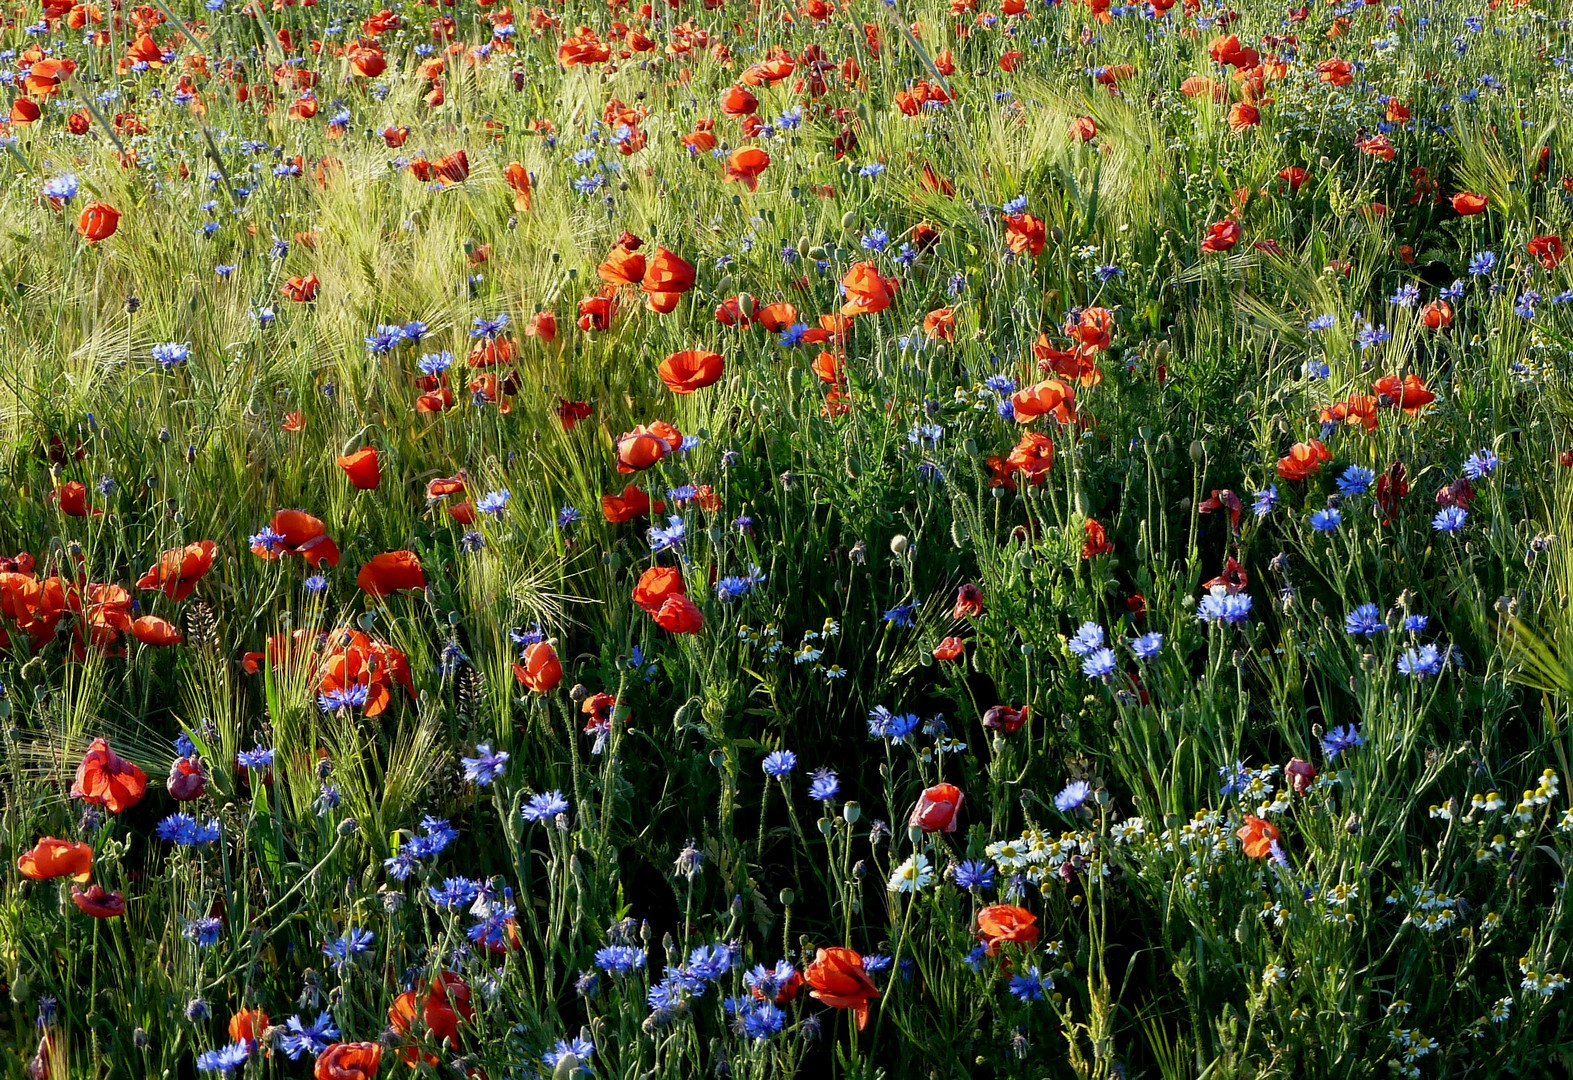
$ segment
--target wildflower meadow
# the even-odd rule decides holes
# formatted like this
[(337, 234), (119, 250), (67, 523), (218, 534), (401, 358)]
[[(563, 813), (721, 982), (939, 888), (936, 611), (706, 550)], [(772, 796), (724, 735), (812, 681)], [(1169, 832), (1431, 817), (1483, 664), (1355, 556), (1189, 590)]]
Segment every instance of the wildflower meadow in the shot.
[(374, 0), (16, 0), (0, 31), (0, 876), (0, 1077), (639, 1080), (951, 1080), (1554, 1077), (1573, 1071), (1573, 791), (1573, 261), (1573, 30), (1553, 0), (1140, 0)]

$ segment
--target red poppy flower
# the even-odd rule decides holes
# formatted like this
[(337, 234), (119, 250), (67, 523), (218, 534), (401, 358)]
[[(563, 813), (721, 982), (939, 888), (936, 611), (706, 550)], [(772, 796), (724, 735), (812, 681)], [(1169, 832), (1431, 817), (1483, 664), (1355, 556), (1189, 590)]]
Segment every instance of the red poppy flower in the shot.
[(720, 354), (706, 350), (690, 349), (669, 355), (660, 365), (658, 373), (664, 384), (674, 393), (682, 395), (694, 393), (719, 381), (724, 371), (724, 360)]
[(1454, 313), (1451, 303), (1443, 298), (1428, 303), (1421, 309), (1421, 321), (1424, 326), (1434, 330), (1450, 327)]
[(1113, 553), (1114, 547), (1107, 539), (1105, 527), (1094, 519), (1088, 519), (1084, 524), (1085, 541), (1080, 553), (1083, 560), (1089, 560), (1100, 555)]
[(73, 885), (71, 891), (73, 903), (84, 913), (92, 917), (102, 919), (119, 917), (124, 914), (125, 904), (123, 895), (118, 891), (106, 891), (101, 885), (94, 883), (85, 890)]
[(1201, 245), (1203, 252), (1216, 253), (1227, 252), (1235, 247), (1241, 238), (1243, 231), (1239, 223), (1230, 218), (1208, 225), (1207, 233)]
[(1528, 252), (1546, 270), (1554, 270), (1564, 258), (1564, 247), (1562, 239), (1557, 235), (1539, 235), (1530, 240), (1527, 245)]
[(104, 512), (100, 509), (90, 508), (87, 502), (87, 487), (78, 481), (69, 481), (60, 485), (50, 496), (51, 500), (57, 503), (62, 513), (70, 517), (100, 516)]
[(206, 776), (202, 768), (200, 760), (194, 756), (179, 757), (173, 762), (166, 783), (166, 788), (172, 797), (179, 802), (189, 802), (198, 799), (206, 792)]
[(658, 246), (654, 255), (648, 259), (640, 284), (642, 291), (653, 294), (682, 293), (692, 290), (696, 281), (696, 271), (692, 265), (666, 248)]
[(1046, 227), (1042, 221), (1031, 214), (1020, 213), (1005, 216), (1005, 239), (1008, 249), (1015, 255), (1029, 254), (1035, 257), (1041, 254), (1047, 239)]
[(997, 953), (1001, 945), (1008, 943), (1030, 945), (1036, 942), (1040, 935), (1036, 916), (1023, 908), (1013, 905), (1000, 904), (987, 906), (978, 911), (978, 934), (987, 944), (987, 951), (991, 956)]
[(146, 793), (147, 776), (138, 766), (121, 758), (111, 750), (106, 738), (100, 737), (93, 740), (80, 764), (70, 791), (70, 796), (92, 804), (104, 806), (110, 813), (118, 814), (140, 802)]
[(159, 589), (176, 602), (187, 598), (212, 566), (216, 546), (213, 541), (205, 540), (165, 551), (161, 554), (157, 565), (147, 571), (136, 583), (138, 589)]
[(1452, 196), (1451, 202), (1455, 212), (1462, 216), (1472, 216), (1480, 214), (1486, 210), (1488, 202), (1485, 196), (1469, 192), (1461, 192)]
[(301, 510), (283, 510), (276, 513), (268, 528), (279, 539), (254, 544), (251, 549), (254, 554), (266, 560), (278, 559), (287, 554), (299, 555), (311, 566), (319, 568), (325, 564), (330, 567), (337, 566), (341, 557), (338, 547), (326, 534), (326, 525), (319, 519)]
[(121, 213), (111, 205), (103, 202), (92, 202), (85, 207), (78, 218), (78, 232), (90, 243), (99, 243), (115, 233), (121, 218)]
[(299, 303), (309, 303), (316, 300), (320, 287), (320, 282), (314, 273), (303, 276), (289, 278), (280, 290), (282, 296), (289, 301)]
[(176, 645), (183, 641), (183, 637), (177, 628), (170, 622), (158, 616), (144, 615), (134, 620), (131, 625), (131, 631), (138, 641), (150, 646), (161, 647)]
[(246, 1043), (249, 1049), (254, 1052), (270, 1022), (268, 1014), (262, 1008), (243, 1008), (232, 1015), (228, 1025), (228, 1033), (232, 1042)]
[(1026, 474), (1030, 483), (1042, 484), (1054, 460), (1054, 446), (1051, 438), (1039, 432), (1026, 432), (1002, 463), (1010, 473), (1021, 472)]
[(733, 151), (728, 158), (723, 178), (727, 182), (740, 182), (750, 191), (757, 191), (759, 183), (759, 177), (771, 163), (770, 155), (760, 147), (746, 146)]
[(981, 589), (975, 584), (968, 583), (961, 585), (958, 589), (952, 617), (957, 619), (978, 617), (983, 613), (984, 607)]
[(1029, 708), (1025, 706), (1019, 708), (1003, 705), (995, 705), (985, 711), (981, 722), (985, 729), (1009, 734), (1019, 730), (1029, 720)]
[(951, 833), (956, 831), (960, 806), (965, 799), (959, 788), (949, 783), (940, 783), (924, 790), (909, 817), (908, 826), (920, 827), (924, 833), (944, 832)]
[(671, 428), (658, 422), (652, 426), (639, 425), (632, 431), (623, 434), (617, 442), (617, 470), (625, 474), (647, 469), (659, 463), (681, 443), (680, 434), (675, 444), (657, 426)]
[(316, 1060), (313, 1075), (314, 1080), (374, 1080), (379, 1070), (383, 1048), (376, 1042), (357, 1043), (334, 1043), (325, 1048)]
[(17, 865), (23, 876), (33, 880), (48, 880), (69, 876), (78, 884), (86, 884), (91, 878), (93, 850), (88, 844), (64, 840), (52, 837), (43, 837), (36, 842), (33, 848), (23, 853), (18, 859)]
[(601, 502), (604, 517), (608, 523), (615, 524), (624, 523), (648, 515), (651, 509), (650, 498), (635, 484), (630, 482), (620, 495), (602, 495)]
[(1305, 479), (1317, 472), (1324, 463), (1331, 460), (1332, 456), (1320, 440), (1313, 439), (1306, 442), (1294, 444), (1286, 455), (1277, 462), (1277, 474), (1283, 479), (1292, 481)]
[(810, 988), (810, 996), (832, 1008), (854, 1010), (859, 1030), (866, 1028), (870, 1000), (880, 994), (865, 972), (861, 955), (847, 947), (817, 948), (815, 959), (807, 968), (804, 974), (806, 982)]
[(514, 664), (513, 668), (517, 681), (535, 694), (545, 694), (556, 688), (563, 678), (563, 669), (554, 648), (546, 641), (533, 643), (525, 649), (520, 662)]
[(337, 459), (338, 464), (355, 488), (359, 490), (374, 490), (378, 488), (381, 477), (378, 451), (373, 447), (368, 446)]
[(680, 593), (668, 596), (654, 615), (655, 623), (672, 634), (688, 634), (700, 632), (704, 625), (703, 612), (685, 595)]
[(1436, 400), (1436, 395), (1428, 390), (1418, 374), (1410, 372), (1401, 379), (1395, 375), (1384, 376), (1374, 382), (1372, 388), (1379, 406), (1401, 408), (1406, 414), (1414, 415)]
[(964, 654), (964, 643), (961, 638), (954, 636), (946, 636), (933, 650), (931, 655), (934, 659), (942, 661), (954, 661)]
[(1280, 831), (1276, 826), (1256, 816), (1247, 814), (1244, 818), (1245, 823), (1236, 832), (1237, 837), (1242, 841), (1244, 853), (1253, 858), (1264, 858), (1270, 855), (1273, 842), (1279, 839)]
[(373, 597), (381, 598), (398, 591), (424, 589), (426, 585), (425, 575), (417, 554), (407, 550), (397, 550), (376, 555), (362, 567), (357, 577), (357, 587)]
[(1019, 390), (1011, 397), (1014, 419), (1019, 424), (1026, 424), (1044, 415), (1052, 415), (1061, 423), (1072, 423), (1076, 420), (1075, 403), (1075, 391), (1070, 385), (1059, 379), (1049, 379)]
[(1284, 767), (1284, 774), (1288, 779), (1291, 787), (1298, 794), (1303, 795), (1308, 791), (1318, 772), (1314, 766), (1306, 761), (1294, 756)]
[(874, 262), (864, 261), (852, 266), (842, 279), (842, 285), (845, 290), (846, 300), (840, 310), (843, 315), (852, 316), (877, 313), (889, 307), (897, 287), (896, 279), (883, 277)]

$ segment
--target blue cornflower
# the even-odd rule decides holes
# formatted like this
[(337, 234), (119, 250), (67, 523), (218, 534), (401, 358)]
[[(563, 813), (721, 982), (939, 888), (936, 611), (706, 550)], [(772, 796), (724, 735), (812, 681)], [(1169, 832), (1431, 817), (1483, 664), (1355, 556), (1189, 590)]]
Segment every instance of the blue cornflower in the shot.
[(1420, 294), (1419, 287), (1411, 283), (1401, 287), (1389, 298), (1389, 302), (1399, 307), (1410, 308), (1417, 304)]
[(1202, 622), (1217, 622), (1233, 624), (1243, 623), (1248, 620), (1252, 604), (1250, 595), (1244, 592), (1234, 594), (1211, 592), (1202, 597), (1197, 607), (1197, 621)]
[(1497, 262), (1497, 256), (1492, 252), (1488, 250), (1475, 254), (1468, 264), (1468, 272), (1472, 275), (1478, 276), (1489, 274), (1494, 268)]
[(389, 353), (402, 339), (402, 328), (395, 325), (378, 325), (373, 332), (364, 339), (368, 351), (374, 355), (381, 355)]
[(45, 197), (58, 200), (63, 203), (67, 203), (79, 193), (79, 182), (77, 177), (71, 173), (47, 179), (42, 186), (42, 193)]
[(566, 529), (582, 521), (583, 515), (577, 508), (570, 506), (565, 506), (559, 509), (556, 518), (556, 526), (560, 529)]
[(881, 954), (869, 954), (864, 956), (863, 963), (865, 973), (871, 975), (885, 973), (893, 966), (893, 957)]
[(346, 964), (357, 955), (368, 952), (374, 937), (374, 932), (349, 926), (343, 935), (326, 943), (322, 950), (325, 956), (329, 958), (335, 971), (342, 972)]
[(1361, 494), (1368, 490), (1375, 481), (1376, 477), (1372, 470), (1363, 466), (1351, 465), (1341, 474), (1336, 483), (1339, 492), (1346, 496), (1351, 496)]
[(905, 603), (885, 611), (882, 616), (886, 623), (899, 628), (908, 628), (914, 625), (913, 615), (916, 609), (915, 604)]
[(652, 526), (648, 531), (648, 539), (653, 553), (680, 548), (686, 540), (686, 524), (680, 515), (668, 515), (666, 527)]
[(801, 343), (810, 329), (807, 324), (799, 323), (794, 323), (782, 330), (777, 341), (783, 347), (795, 347)]
[(285, 1030), (280, 1041), (280, 1048), (292, 1060), (298, 1060), (302, 1055), (318, 1055), (342, 1034), (327, 1011), (322, 1011), (312, 1023), (305, 1023), (299, 1015), (291, 1016), (285, 1023)]
[(1331, 328), (1336, 325), (1337, 321), (1336, 314), (1326, 313), (1315, 317), (1308, 322), (1307, 328), (1314, 332), (1320, 332)]
[(1069, 813), (1081, 807), (1092, 793), (1091, 786), (1086, 781), (1076, 780), (1068, 783), (1055, 797), (1053, 801), (1056, 809), (1063, 813)]
[(874, 252), (884, 251), (890, 240), (888, 232), (882, 228), (875, 227), (861, 238), (861, 246), (866, 250)]
[(1442, 299), (1450, 301), (1458, 300), (1462, 298), (1465, 290), (1464, 284), (1461, 280), (1455, 279), (1452, 284), (1440, 290), (1439, 295)]
[(553, 820), (560, 814), (568, 814), (570, 807), (569, 803), (559, 790), (534, 795), (522, 808), (522, 815), (527, 822), (536, 823)]
[(768, 778), (782, 779), (791, 773), (797, 765), (797, 757), (791, 750), (778, 750), (767, 755), (761, 765)]
[(237, 754), (237, 763), (246, 768), (268, 768), (274, 763), (275, 751), (270, 748), (257, 747), (249, 751), (243, 751)]
[(506, 489), (500, 489), (495, 491), (489, 492), (476, 501), (476, 509), (480, 512), (499, 516), (511, 498), (511, 492)]
[(509, 317), (507, 313), (502, 313), (493, 319), (486, 319), (478, 317), (474, 318), (474, 325), (469, 335), (475, 338), (492, 337), (501, 332), (509, 324)]
[(582, 1038), (576, 1038), (569, 1040), (558, 1040), (550, 1051), (546, 1052), (542, 1058), (543, 1063), (553, 1070), (564, 1057), (571, 1055), (578, 1063), (579, 1068), (588, 1075), (593, 1075), (591, 1059), (595, 1052), (595, 1047), (589, 1040)]
[(1389, 340), (1391, 336), (1384, 324), (1375, 326), (1367, 321), (1357, 335), (1357, 342), (1362, 351)]
[(1147, 660), (1154, 658), (1161, 650), (1163, 642), (1163, 635), (1159, 632), (1154, 631), (1142, 635), (1130, 641), (1129, 644), (1132, 652), (1138, 659)]
[(1253, 773), (1242, 762), (1237, 760), (1231, 765), (1222, 766), (1218, 770), (1220, 778), (1223, 782), (1220, 787), (1220, 795), (1224, 797), (1241, 794), (1248, 790)]
[(702, 993), (704, 984), (718, 979), (731, 969), (734, 958), (732, 949), (725, 944), (700, 945), (690, 951), (687, 964), (682, 973), (686, 986), (695, 993)]
[(1005, 374), (993, 374), (984, 379), (984, 386), (1001, 397), (1007, 397), (1014, 393), (1016, 386), (1015, 381)]
[(1440, 532), (1452, 534), (1461, 531), (1465, 526), (1468, 514), (1464, 508), (1457, 506), (1447, 506), (1438, 511), (1432, 521), (1433, 529)]
[(1329, 507), (1312, 513), (1309, 517), (1309, 521), (1313, 529), (1318, 532), (1333, 532), (1341, 525), (1341, 510)]
[(643, 969), (647, 960), (647, 954), (644, 949), (632, 946), (620, 945), (610, 945), (600, 949), (595, 953), (594, 961), (597, 967), (609, 974), (625, 975)]
[(183, 931), (184, 936), (199, 946), (205, 947), (214, 945), (220, 937), (223, 927), (222, 919), (214, 917), (202, 917), (190, 920), (186, 923)]
[(259, 532), (248, 537), (248, 544), (252, 549), (259, 548), (269, 552), (274, 552), (286, 544), (286, 537), (274, 531), (269, 526), (264, 526)]
[(402, 327), (401, 334), (404, 341), (411, 344), (418, 344), (424, 337), (428, 330), (427, 324), (418, 320), (411, 320)]
[(1429, 622), (1429, 617), (1421, 614), (1407, 616), (1403, 622), (1403, 629), (1412, 634), (1418, 634), (1424, 632)]
[(461, 757), (465, 779), (483, 787), (488, 786), (498, 777), (504, 773), (510, 755), (505, 751), (492, 752), (489, 744), (483, 743), (476, 746), (477, 757)]
[(435, 377), (448, 369), (454, 363), (454, 358), (451, 352), (444, 351), (434, 354), (424, 354), (417, 360), (417, 367), (426, 377)]
[(1437, 674), (1441, 670), (1443, 658), (1437, 646), (1429, 644), (1409, 649), (1396, 661), (1397, 669), (1400, 673), (1415, 679), (1420, 679)]
[(215, 276), (224, 279), (232, 275), (236, 268), (236, 266), (228, 264), (219, 264), (214, 267)]
[(1345, 616), (1345, 632), (1354, 637), (1372, 637), (1376, 634), (1386, 630), (1387, 626), (1376, 604), (1366, 603), (1359, 606)]
[(179, 343), (172, 342), (155, 345), (151, 348), (150, 353), (151, 357), (166, 369), (176, 366), (188, 359), (190, 355), (190, 343)]
[(234, 1071), (244, 1065), (250, 1054), (249, 1044), (242, 1040), (222, 1048), (205, 1051), (197, 1057), (196, 1066), (199, 1071), (208, 1072), (216, 1072), (226, 1076), (232, 1075)]
[(1087, 657), (1104, 645), (1104, 630), (1096, 623), (1088, 621), (1082, 624), (1068, 643), (1068, 647), (1072, 653), (1080, 657)]
[(1005, 214), (1015, 214), (1023, 212), (1028, 207), (1028, 198), (1024, 195), (1018, 195), (1005, 203), (1002, 209)]
[(1116, 278), (1124, 276), (1125, 271), (1117, 265), (1111, 264), (1097, 266), (1094, 271), (1101, 282), (1106, 283)]
[(1106, 678), (1113, 673), (1117, 666), (1115, 654), (1111, 649), (1104, 647), (1096, 650), (1085, 657), (1082, 666), (1083, 674), (1089, 678)]
[(876, 178), (885, 171), (886, 167), (883, 163), (877, 162), (873, 162), (860, 167), (858, 175), (864, 178)]
[(1254, 493), (1253, 498), (1253, 511), (1256, 517), (1261, 518), (1271, 512), (1278, 500), (1278, 493), (1275, 484), (1269, 484), (1265, 490)]
[(786, 1019), (785, 1013), (771, 1002), (749, 1001), (741, 1013), (743, 1033), (748, 1037), (759, 1040), (766, 1039), (784, 1030)]
[(441, 887), (429, 886), (427, 890), (428, 896), (434, 905), (441, 908), (451, 909), (468, 904), (476, 898), (480, 887), (476, 882), (463, 877), (445, 879)]
[(994, 883), (994, 867), (985, 860), (965, 860), (955, 866), (953, 878), (957, 888), (964, 890), (986, 890), (992, 888)]
[(1535, 319), (1537, 305), (1541, 302), (1542, 297), (1537, 291), (1529, 290), (1520, 296), (1515, 303), (1513, 310), (1519, 316), (1526, 319)]
[(1327, 380), (1330, 376), (1330, 366), (1322, 360), (1311, 359), (1306, 361), (1303, 367), (1306, 377), (1313, 380)]
[(883, 706), (877, 706), (869, 713), (868, 728), (870, 736), (876, 738), (889, 738), (899, 743), (917, 729), (920, 723), (919, 717), (914, 714), (893, 714)]
[(827, 802), (833, 800), (839, 792), (839, 780), (837, 774), (829, 768), (820, 768), (811, 773), (809, 791), (810, 797), (818, 801)]
[(364, 707), (370, 697), (370, 685), (356, 683), (342, 688), (329, 689), (318, 694), (319, 709), (326, 715), (345, 709)]
[(1500, 464), (1500, 458), (1489, 449), (1484, 449), (1472, 454), (1465, 460), (1462, 469), (1466, 477), (1471, 480), (1478, 480), (1493, 473)]
[(165, 817), (156, 828), (156, 834), (162, 840), (181, 846), (193, 846), (217, 841), (222, 834), (217, 819), (210, 819), (204, 824), (189, 814), (181, 812)]
[(1024, 1001), (1035, 1001), (1044, 999), (1044, 984), (1038, 965), (1032, 965), (1025, 974), (1012, 975), (1008, 984), (1008, 991), (1015, 997)]
[(422, 856), (439, 854), (458, 837), (458, 831), (447, 820), (427, 815), (420, 821), (420, 827), (424, 835), (418, 838), (422, 852)]
[(1326, 760), (1332, 763), (1342, 752), (1365, 745), (1364, 740), (1353, 725), (1343, 725), (1327, 732), (1321, 737), (1320, 744)]

